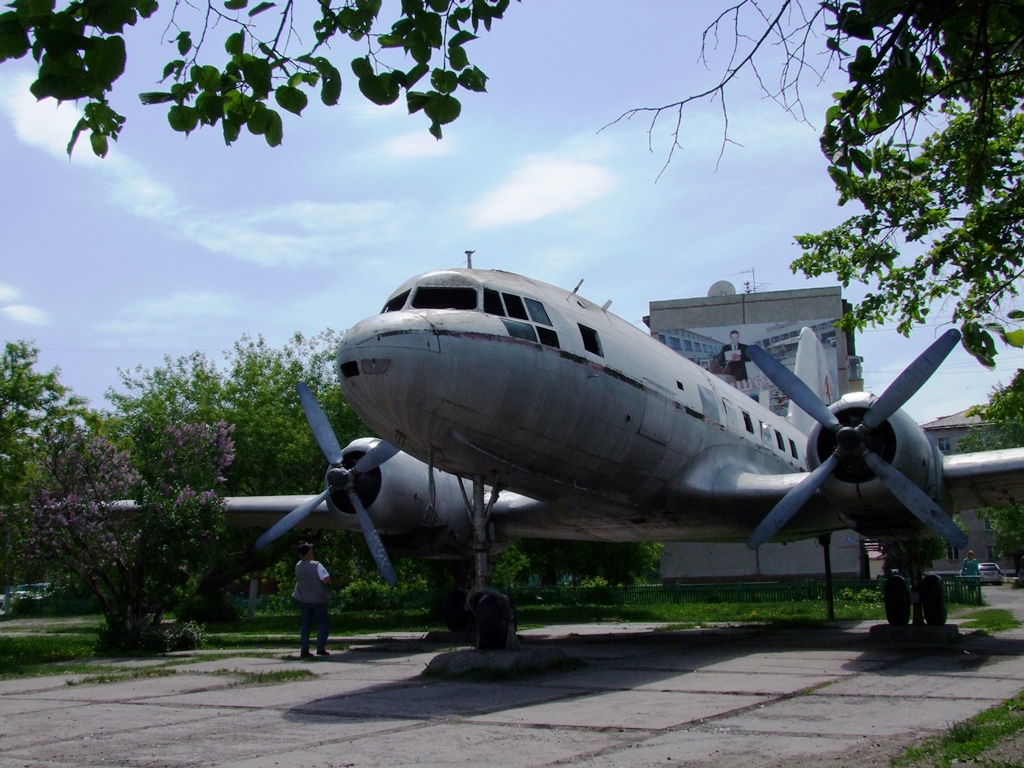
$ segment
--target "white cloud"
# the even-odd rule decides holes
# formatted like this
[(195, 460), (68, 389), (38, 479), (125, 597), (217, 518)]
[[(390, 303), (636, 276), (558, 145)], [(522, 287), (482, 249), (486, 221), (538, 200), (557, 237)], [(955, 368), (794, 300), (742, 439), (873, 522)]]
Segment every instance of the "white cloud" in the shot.
[(13, 320), (34, 325), (42, 325), (49, 323), (49, 318), (46, 312), (38, 308), (25, 305), (10, 305), (2, 308), (2, 312)]
[(117, 318), (97, 324), (99, 330), (122, 336), (136, 337), (162, 335), (168, 332), (178, 334), (197, 329), (201, 330), (220, 320), (242, 316), (246, 308), (243, 299), (233, 294), (219, 292), (197, 291), (193, 292), (178, 292), (165, 297), (139, 300), (120, 309)]
[(8, 302), (16, 300), (20, 295), (18, 291), (11, 286), (1, 283), (0, 284), (0, 302)]
[(425, 131), (421, 131), (404, 135), (391, 140), (385, 146), (385, 150), (389, 155), (399, 158), (410, 158), (445, 155), (454, 151), (453, 139), (438, 140)]
[(614, 189), (618, 182), (617, 178), (603, 167), (595, 164), (551, 157), (534, 157), (514, 173), (509, 180), (488, 194), (473, 209), (473, 223), (481, 228), (534, 221), (553, 214), (575, 209), (600, 199)]
[[(81, 112), (74, 104), (67, 102), (59, 104), (53, 99), (36, 100), (28, 89), (34, 78), (28, 74), (22, 73), (7, 77), (0, 77), (0, 108), (10, 116), (17, 138), (26, 144), (39, 148), (60, 159), (67, 160), (67, 145), (74, 129), (81, 117)], [(88, 137), (83, 134), (73, 156), (73, 162), (84, 164), (95, 164), (99, 161), (88, 146)]]

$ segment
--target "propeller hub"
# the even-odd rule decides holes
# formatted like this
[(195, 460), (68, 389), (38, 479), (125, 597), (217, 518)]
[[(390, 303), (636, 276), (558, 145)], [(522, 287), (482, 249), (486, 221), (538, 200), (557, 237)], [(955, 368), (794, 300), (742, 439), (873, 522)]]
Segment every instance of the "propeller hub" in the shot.
[(855, 452), (862, 446), (862, 437), (860, 432), (855, 428), (847, 426), (843, 426), (835, 433), (835, 438), (838, 448), (844, 452), (851, 453)]
[(351, 476), (348, 470), (338, 467), (333, 467), (328, 471), (326, 479), (328, 486), (333, 493), (343, 493), (347, 491), (351, 483)]

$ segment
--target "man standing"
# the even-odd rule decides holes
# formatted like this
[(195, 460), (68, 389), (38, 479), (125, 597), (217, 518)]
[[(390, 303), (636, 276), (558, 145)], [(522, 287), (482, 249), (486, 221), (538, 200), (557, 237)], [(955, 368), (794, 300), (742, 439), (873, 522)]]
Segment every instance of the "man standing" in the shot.
[(749, 360), (747, 353), (747, 345), (739, 342), (739, 330), (732, 330), (729, 335), (730, 343), (723, 346), (718, 356), (719, 365), (723, 373), (731, 376), (738, 381), (748, 379), (746, 364)]
[(313, 549), (311, 544), (303, 542), (298, 547), (299, 560), (295, 567), (296, 585), (292, 597), (298, 602), (301, 612), (300, 641), (301, 645), (300, 658), (310, 658), (309, 639), (312, 622), (315, 617), (317, 624), (316, 656), (329, 656), (325, 646), (329, 635), (328, 614), (329, 591), (326, 586), (329, 580), (329, 573), (321, 563), (313, 559)]

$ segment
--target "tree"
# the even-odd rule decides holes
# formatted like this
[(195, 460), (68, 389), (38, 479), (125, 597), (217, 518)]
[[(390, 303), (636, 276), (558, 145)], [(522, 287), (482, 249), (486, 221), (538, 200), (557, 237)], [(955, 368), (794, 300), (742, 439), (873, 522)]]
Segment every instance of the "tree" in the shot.
[(150, 455), (138, 468), (126, 451), (119, 450), (107, 439), (77, 425), (66, 425), (48, 435), (44, 475), (30, 503), (32, 513), (26, 541), (32, 557), (49, 559), (79, 578), (99, 600), (108, 626), (108, 643), (116, 647), (135, 647), (143, 643), (145, 635), (159, 620), (194, 573), (215, 556), (224, 525), (220, 491), (224, 483), (223, 471), (231, 461), (230, 428), (223, 422), (211, 425), (184, 423), (165, 426), (160, 440), (150, 436), (147, 446), (162, 445), (160, 462)]
[(4, 540), (0, 542), (2, 573), (7, 585), (27, 576), (26, 563), (18, 556), (26, 522), (24, 505), (29, 498), (29, 486), (41, 463), (41, 438), (45, 431), (59, 422), (84, 415), (84, 401), (74, 396), (60, 383), (58, 368), (42, 374), (35, 370), (38, 363), (38, 349), (23, 341), (6, 342), (0, 366), (0, 527), (4, 532)]
[[(187, 134), (199, 127), (220, 125), (227, 145), (237, 140), (243, 127), (276, 147), (283, 139), (283, 121), (277, 108), (300, 116), (308, 103), (308, 92), (318, 91), (321, 102), (329, 107), (339, 103), (343, 82), (338, 53), (347, 37), (361, 52), (348, 64), (364, 97), (380, 106), (396, 102), (404, 90), (409, 114), (422, 111), (430, 121), (429, 132), (440, 140), (443, 126), (457, 118), (461, 111), (457, 90), (484, 92), (487, 76), (470, 62), (466, 47), (481, 26), (489, 30), (493, 20), (502, 18), (510, 0), (402, 0), (397, 19), (382, 33), (381, 0), (342, 0), (337, 6), (324, 1), (309, 9), (291, 0), (281, 5), (265, 0), (250, 7), (249, 0), (208, 1), (204, 4), (174, 3), (164, 24), (179, 54), (163, 69), (163, 82), (171, 81), (166, 91), (139, 94), (143, 104), (167, 104), (170, 128)], [(0, 16), (0, 62), (31, 54), (38, 64), (38, 78), (29, 86), (35, 97), (87, 102), (67, 148), (70, 154), (80, 134), (88, 132), (93, 153), (104, 156), (126, 122), (107, 98), (128, 64), (124, 30), (158, 14), (158, 0), (75, 0), (59, 11), (53, 3), (13, 0)], [(222, 42), (223, 52), (209, 49)]]

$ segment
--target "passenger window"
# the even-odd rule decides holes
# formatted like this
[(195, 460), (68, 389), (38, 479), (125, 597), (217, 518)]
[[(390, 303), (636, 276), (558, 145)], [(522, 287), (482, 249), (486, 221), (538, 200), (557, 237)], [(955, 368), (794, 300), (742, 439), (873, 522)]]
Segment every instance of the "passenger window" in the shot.
[(746, 412), (742, 412), (744, 423), (746, 430), (751, 434), (755, 434), (752, 422), (750, 415)]
[(533, 326), (527, 323), (518, 322), (513, 320), (503, 319), (504, 324), (509, 333), (512, 337), (527, 340), (536, 343), (538, 340)]
[(595, 330), (578, 323), (584, 346), (587, 351), (599, 356), (603, 356), (598, 335)]
[(775, 434), (777, 445), (780, 451), (785, 452), (785, 447), (784, 438), (778, 430), (775, 430)]
[(506, 309), (509, 316), (515, 318), (523, 320), (528, 320), (529, 318), (521, 298), (515, 295), (503, 293)]
[(406, 290), (388, 301), (382, 310), (382, 313), (392, 312), (401, 310), (404, 306), (410, 294), (410, 290)]
[(698, 384), (698, 389), (705, 418), (719, 424), (722, 423), (721, 414), (716, 400), (712, 392), (706, 388)]
[(559, 349), (559, 345), (557, 333), (552, 329), (539, 326), (536, 327), (536, 331), (542, 344)]
[(549, 326), (553, 325), (542, 303), (533, 299), (525, 298), (525, 302), (531, 318), (534, 322)]
[(789, 443), (791, 455), (795, 458), (799, 458), (797, 448), (795, 442), (790, 438)]
[(473, 310), (477, 309), (477, 292), (475, 288), (461, 287), (444, 287), (422, 286), (417, 288), (412, 303), (413, 308), (428, 309), (442, 309)]
[(499, 293), (492, 289), (484, 288), (484, 312), (488, 314), (499, 316), (504, 316), (505, 314)]

